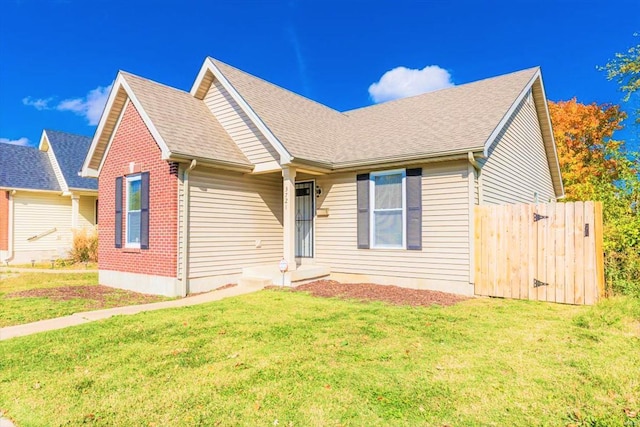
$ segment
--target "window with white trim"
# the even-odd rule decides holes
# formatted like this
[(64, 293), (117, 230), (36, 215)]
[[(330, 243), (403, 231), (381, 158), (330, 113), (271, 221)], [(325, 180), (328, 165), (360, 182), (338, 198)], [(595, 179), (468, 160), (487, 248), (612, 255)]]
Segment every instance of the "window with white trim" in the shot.
[(395, 248), (402, 249), (406, 248), (406, 200), (405, 181), (406, 173), (405, 169), (386, 171), (370, 173), (370, 199), (371, 213), (370, 226), (372, 248)]
[(141, 229), (140, 225), (141, 211), (141, 175), (131, 175), (126, 177), (126, 247), (135, 248), (140, 248), (140, 234)]

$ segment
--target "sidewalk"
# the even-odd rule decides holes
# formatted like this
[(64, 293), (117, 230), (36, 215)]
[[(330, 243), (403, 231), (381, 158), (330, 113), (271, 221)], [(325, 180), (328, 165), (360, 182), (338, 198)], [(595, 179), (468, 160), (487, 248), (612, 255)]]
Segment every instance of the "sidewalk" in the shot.
[(0, 266), (0, 274), (5, 273), (5, 274), (14, 273), (50, 273), (54, 274), (73, 273), (98, 273), (98, 270), (94, 269), (61, 269), (59, 268), (55, 269), (33, 268), (18, 268), (12, 267)]
[(131, 315), (143, 312), (171, 308), (190, 306), (220, 300), (224, 298), (236, 296), (258, 291), (262, 289), (258, 287), (236, 286), (220, 290), (216, 290), (198, 295), (175, 300), (147, 304), (119, 307), (107, 309), (77, 313), (68, 316), (40, 321), (26, 324), (0, 328), (0, 340), (6, 340), (11, 338), (29, 335), (42, 332), (74, 326), (98, 320), (105, 319), (118, 315)]

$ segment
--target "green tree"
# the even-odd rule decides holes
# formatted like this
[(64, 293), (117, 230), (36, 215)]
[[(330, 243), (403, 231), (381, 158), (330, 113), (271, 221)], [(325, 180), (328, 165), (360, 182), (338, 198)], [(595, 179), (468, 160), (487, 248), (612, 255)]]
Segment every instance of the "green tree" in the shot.
[(640, 296), (640, 182), (638, 174), (638, 154), (627, 150), (624, 141), (614, 139), (614, 133), (623, 128), (622, 123), (626, 116), (617, 105), (599, 104), (594, 103), (586, 105), (573, 99), (569, 101), (549, 102), (549, 106), (563, 179), (567, 201), (594, 200), (603, 202), (605, 269), (607, 285), (610, 292)]
[[(609, 80), (615, 80), (619, 85), (621, 91), (625, 94), (624, 98), (624, 102), (635, 102), (632, 98), (640, 92), (640, 44), (630, 47), (625, 53), (616, 53), (614, 58), (603, 67), (600, 67), (601, 70), (605, 71)], [(635, 119), (636, 123), (640, 123), (640, 109), (636, 103), (635, 109), (636, 117)], [(636, 33), (633, 35), (637, 37), (640, 35)]]

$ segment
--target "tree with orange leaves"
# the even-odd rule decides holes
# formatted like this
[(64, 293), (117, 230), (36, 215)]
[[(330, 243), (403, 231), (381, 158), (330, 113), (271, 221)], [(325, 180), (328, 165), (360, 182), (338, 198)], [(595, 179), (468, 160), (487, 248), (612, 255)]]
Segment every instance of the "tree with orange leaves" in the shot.
[(619, 177), (618, 165), (619, 161), (617, 154), (624, 150), (623, 142), (612, 139), (615, 131), (622, 129), (622, 121), (626, 118), (626, 114), (616, 105), (581, 104), (575, 98), (569, 101), (549, 102), (549, 107), (562, 175), (567, 201), (594, 199), (596, 189), (593, 187), (603, 180), (610, 182), (616, 181)]
[(603, 201), (604, 226), (605, 272), (609, 291), (640, 296), (640, 182), (638, 154), (627, 150), (623, 141), (614, 139), (614, 132), (621, 129), (626, 115), (618, 105), (601, 104), (582, 104), (573, 99), (569, 101), (549, 102), (549, 107), (567, 201), (586, 200)]

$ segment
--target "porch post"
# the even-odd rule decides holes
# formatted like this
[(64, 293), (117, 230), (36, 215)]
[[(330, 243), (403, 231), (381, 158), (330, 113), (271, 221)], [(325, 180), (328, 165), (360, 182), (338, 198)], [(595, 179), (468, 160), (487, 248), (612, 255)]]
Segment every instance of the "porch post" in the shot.
[(295, 249), (295, 184), (296, 170), (294, 167), (284, 166), (282, 170), (283, 180), (283, 256), (288, 264), (289, 271), (296, 270)]
[(72, 225), (71, 223), (72, 228), (77, 228), (79, 224), (79, 200), (80, 196), (76, 194), (71, 195), (72, 213)]

